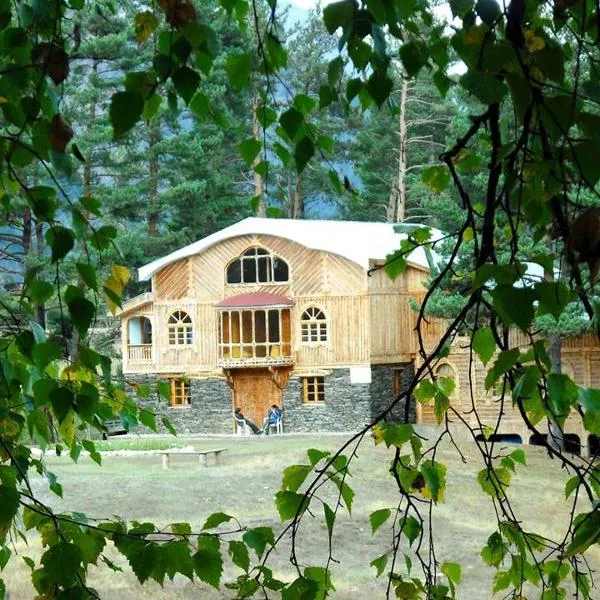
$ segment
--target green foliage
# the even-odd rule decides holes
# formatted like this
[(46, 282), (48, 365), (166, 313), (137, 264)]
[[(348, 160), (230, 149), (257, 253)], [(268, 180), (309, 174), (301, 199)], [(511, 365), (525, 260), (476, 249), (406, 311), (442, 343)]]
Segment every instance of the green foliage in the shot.
[[(0, 1), (1, 239), (8, 266), (4, 265), (1, 383), (0, 567), (12, 559), (5, 539), (34, 529), (45, 545), (40, 560), (26, 559), (39, 597), (87, 597), (96, 593), (85, 586), (89, 564), (116, 566), (104, 553), (107, 547), (125, 557), (140, 583), (183, 575), (217, 588), (222, 584), (226, 553), (239, 572), (236, 580), (228, 583), (240, 598), (273, 589), (284, 599), (322, 597), (335, 590), (328, 568), (309, 564), (290, 582), (276, 581), (266, 563), (253, 566), (277, 544), (275, 533), (266, 526), (246, 530), (229, 514), (207, 515), (202, 531), (175, 522), (166, 528), (150, 523), (90, 522), (84, 515), (61, 515), (31, 496), (25, 474), (36, 469), (59, 497), (65, 491), (43, 461), (30, 452), (30, 439), (77, 459), (84, 450), (97, 463), (102, 461), (87, 431), (102, 432), (105, 420), (157, 429), (157, 415), (139, 405), (149, 396), (149, 388), (129, 397), (111, 376), (111, 358), (89, 344), (95, 321), (107, 308), (115, 312), (130, 292), (128, 268), (199, 238), (255, 209), (246, 197), (257, 197), (256, 206), (278, 216), (304, 217), (308, 202), (330, 187), (324, 201), (347, 196), (342, 211), (346, 217), (403, 221), (407, 217), (435, 225), (447, 234), (443, 241), (418, 228), (386, 260), (385, 273), (396, 279), (409, 268), (409, 254), (419, 246), (432, 259), (431, 292), (423, 312), (450, 317), (452, 330), (443, 338), (469, 340), (474, 355), (484, 365), (486, 389), (512, 390), (512, 402), (527, 427), (534, 433), (545, 419), (562, 428), (574, 414), (590, 434), (600, 435), (600, 390), (575, 385), (537, 336), (579, 333), (597, 326), (598, 312), (586, 266), (595, 256), (574, 256), (581, 239), (570, 237), (578, 214), (598, 202), (597, 18), (595, 6), (557, 2), (552, 13), (536, 3), (451, 0), (452, 29), (440, 22), (430, 2), (400, 2), (391, 7), (375, 0), (360, 6), (348, 0), (315, 11), (287, 40), (276, 3), (221, 0), (219, 8), (200, 1), (122, 3)], [(580, 558), (599, 538), (597, 468), (551, 450), (563, 465), (574, 471), (564, 491), (579, 513), (556, 541), (528, 532), (510, 505), (519, 466), (527, 466), (524, 452), (495, 449), (494, 430), (480, 418), (474, 400), (484, 468), (478, 474), (481, 491), (494, 502), (498, 522), (480, 555), (496, 572), (493, 592), (510, 588), (516, 598), (526, 583), (543, 587), (542, 598), (565, 598), (570, 575), (578, 595), (587, 599), (593, 582)], [(388, 569), (390, 587), (398, 598), (455, 598), (462, 576), (460, 564), (437, 560), (432, 550), (428, 564), (420, 547), (427, 521), (446, 493), (450, 475), (436, 457), (439, 439), (428, 448), (411, 425), (385, 421), (365, 425), (392, 456), (389, 472), (398, 489), (399, 505), (371, 513), (372, 532), (393, 527), (394, 548), (371, 561), (379, 577)], [(356, 450), (343, 454), (310, 449), (307, 464), (295, 464), (285, 470), (274, 502), (284, 527), (295, 533), (321, 503), (331, 553), (339, 508), (351, 512), (356, 497), (349, 484)], [(451, 406), (457, 383), (452, 377), (432, 376), (442, 352), (421, 348), (405, 400), (431, 409), (445, 436), (465, 417)], [(337, 174), (333, 151), (354, 164), (361, 181)], [(268, 207), (239, 174), (269, 184)], [(517, 327), (529, 341), (525, 348), (511, 342)], [(421, 579), (411, 576), (412, 558), (420, 560)], [(447, 69), (459, 60), (466, 70), (460, 77)], [(163, 401), (170, 396), (166, 381), (156, 386)], [(397, 553), (404, 552), (406, 573), (398, 573)], [(176, 433), (168, 418), (160, 416), (166, 430)], [(502, 395), (503, 410), (509, 408), (509, 394)]]

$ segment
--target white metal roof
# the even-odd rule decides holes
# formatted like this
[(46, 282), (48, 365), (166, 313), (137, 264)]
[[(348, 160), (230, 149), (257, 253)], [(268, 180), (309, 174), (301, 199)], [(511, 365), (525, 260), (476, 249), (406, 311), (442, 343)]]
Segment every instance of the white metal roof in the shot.
[[(390, 253), (399, 248), (401, 240), (407, 235), (394, 232), (394, 223), (340, 221), (326, 220), (273, 219), (250, 217), (195, 242), (139, 268), (138, 273), (140, 280), (146, 280), (162, 268), (181, 259), (204, 252), (210, 247), (224, 240), (244, 235), (260, 234), (271, 235), (291, 240), (312, 249), (330, 252), (346, 258), (358, 264), (365, 269), (369, 267), (369, 260), (382, 260)], [(409, 262), (424, 269), (429, 267), (425, 252), (422, 248), (418, 248), (409, 255)]]

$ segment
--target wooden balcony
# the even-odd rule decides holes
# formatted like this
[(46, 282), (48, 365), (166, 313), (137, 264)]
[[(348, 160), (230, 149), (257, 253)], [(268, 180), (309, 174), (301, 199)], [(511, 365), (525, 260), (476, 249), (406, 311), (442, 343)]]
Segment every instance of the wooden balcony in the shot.
[(220, 344), (218, 351), (218, 358), (217, 362), (218, 366), (223, 368), (244, 367), (256, 367), (285, 366), (292, 365), (294, 361), (292, 355), (291, 344), (287, 343), (272, 343), (270, 344)]
[(153, 359), (152, 354), (152, 344), (129, 344), (127, 347), (127, 354), (129, 363), (136, 364), (151, 364)]

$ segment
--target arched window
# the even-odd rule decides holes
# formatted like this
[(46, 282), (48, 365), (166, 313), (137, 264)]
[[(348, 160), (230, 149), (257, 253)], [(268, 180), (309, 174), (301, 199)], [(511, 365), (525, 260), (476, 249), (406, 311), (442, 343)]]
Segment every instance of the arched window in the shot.
[(169, 345), (189, 345), (193, 343), (193, 330), (191, 317), (185, 311), (175, 311), (170, 316), (168, 322)]
[(276, 283), (285, 283), (289, 281), (289, 268), (287, 263), (281, 258), (271, 254), (267, 249), (256, 247), (252, 247), (247, 250), (238, 258), (234, 260), (227, 266), (226, 277), (227, 284)]
[(327, 322), (326, 317), (322, 310), (314, 306), (311, 306), (304, 311), (301, 317), (301, 338), (302, 342), (313, 343), (322, 343), (327, 342)]

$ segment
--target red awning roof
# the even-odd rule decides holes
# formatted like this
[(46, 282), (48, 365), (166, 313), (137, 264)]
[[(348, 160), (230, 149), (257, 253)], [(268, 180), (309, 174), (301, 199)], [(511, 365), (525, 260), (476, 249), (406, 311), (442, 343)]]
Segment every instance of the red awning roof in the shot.
[(276, 306), (291, 306), (295, 303), (289, 297), (260, 292), (237, 295), (223, 300), (216, 304), (216, 308), (250, 308)]

